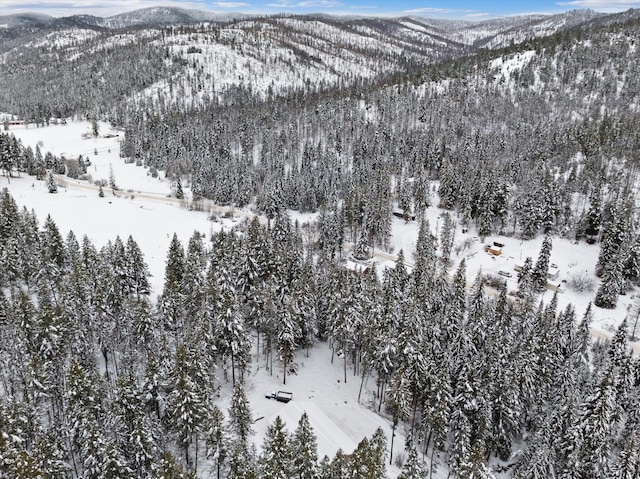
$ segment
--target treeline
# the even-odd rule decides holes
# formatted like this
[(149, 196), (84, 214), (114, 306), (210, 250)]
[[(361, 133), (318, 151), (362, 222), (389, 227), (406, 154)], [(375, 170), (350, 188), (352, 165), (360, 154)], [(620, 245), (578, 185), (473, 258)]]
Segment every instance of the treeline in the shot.
[[(438, 247), (427, 222), (422, 224), (411, 273), (405, 267), (403, 253), (379, 281), (377, 273), (354, 273), (330, 258), (336, 252), (319, 242), (303, 243), (301, 230), (280, 213), (267, 229), (255, 220), (240, 230), (222, 231), (207, 239), (195, 232), (185, 246), (174, 235), (167, 256), (164, 287), (156, 302), (151, 300), (143, 255), (132, 238), (111, 240), (99, 250), (85, 237), (79, 242), (71, 232), (64, 239), (49, 216), (41, 226), (32, 211), (20, 210), (6, 189), (0, 196), (0, 285), (1, 426), (0, 459), (9, 477), (208, 477), (313, 477), (339, 479), (385, 476), (387, 441), (381, 431), (363, 441), (348, 459), (342, 452), (332, 458), (318, 459), (307, 424), (288, 425), (296, 439), (289, 438), (278, 420), (270, 427), (260, 455), (250, 446), (252, 415), (242, 387), (253, 362), (251, 351), (256, 341), (257, 360), (286, 379), (297, 350), (328, 340), (344, 370), (344, 381), (374, 379), (377, 385), (374, 396), (365, 399), (408, 434), (403, 477), (422, 478), (437, 468), (448, 468), (456, 478), (493, 477), (492, 467), (501, 467), (517, 478), (578, 477), (636, 477), (640, 469), (640, 363), (627, 352), (627, 326), (624, 322), (609, 345), (591, 344), (589, 309), (579, 318), (571, 306), (558, 312), (556, 297), (547, 305), (538, 302), (539, 278), (546, 277), (550, 240), (533, 266), (522, 274), (517, 296), (511, 301), (502, 287), (495, 296), (485, 294), (480, 276), (468, 291), (464, 262), (452, 272), (450, 228), (443, 228)], [(235, 383), (228, 413), (222, 413), (219, 397), (222, 384)], [(301, 444), (309, 445), (302, 465)]]

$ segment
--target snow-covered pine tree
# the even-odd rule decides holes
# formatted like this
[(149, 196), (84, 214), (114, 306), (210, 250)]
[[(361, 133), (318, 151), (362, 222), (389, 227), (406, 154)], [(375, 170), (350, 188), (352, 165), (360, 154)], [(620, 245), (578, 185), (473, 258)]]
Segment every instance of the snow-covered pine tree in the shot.
[(229, 467), (226, 479), (257, 479), (261, 477), (258, 472), (255, 458), (256, 454), (254, 448), (250, 447), (247, 443), (238, 438), (231, 442), (229, 461)]
[(330, 467), (324, 469), (320, 479), (351, 479), (355, 474), (352, 470), (349, 459), (342, 449), (338, 449), (329, 466)]
[(426, 479), (427, 475), (427, 471), (423, 463), (419, 457), (416, 449), (412, 441), (409, 438), (405, 447), (407, 457), (402, 467), (401, 473), (398, 477), (398, 479)]
[[(174, 387), (168, 397), (166, 413), (166, 419), (169, 429), (175, 434), (179, 445), (183, 448), (185, 462), (187, 467), (191, 466), (189, 451), (193, 439), (202, 429), (208, 415), (207, 404), (203, 400), (202, 393), (188, 373), (189, 364), (176, 364), (176, 375)], [(184, 346), (179, 346), (176, 355), (177, 361), (182, 361), (178, 358), (186, 355), (184, 351)]]
[(183, 306), (184, 301), (183, 296), (180, 290), (184, 275), (185, 261), (185, 255), (184, 250), (176, 234), (174, 233), (168, 250), (163, 291), (158, 300), (158, 308), (161, 313), (166, 329), (174, 333), (176, 338), (177, 343), (182, 336), (183, 332), (184, 315)]
[(552, 246), (551, 237), (547, 234), (543, 241), (539, 255), (534, 267), (533, 266), (532, 274), (533, 288), (536, 293), (541, 293), (546, 289), (547, 281), (547, 276), (549, 268), (550, 257)]
[(384, 433), (379, 427), (370, 438), (363, 438), (358, 445), (351, 456), (350, 463), (351, 477), (361, 479), (386, 479), (386, 449), (387, 445)]
[(517, 293), (519, 297), (526, 299), (532, 299), (533, 289), (533, 272), (532, 261), (531, 257), (527, 257), (518, 275), (518, 289)]
[(441, 254), (440, 259), (443, 270), (446, 271), (451, 262), (451, 254), (454, 242), (456, 225), (454, 220), (448, 212), (445, 212), (443, 216), (443, 223), (440, 235), (440, 250)]
[(232, 382), (236, 384), (236, 368), (240, 370), (241, 380), (245, 369), (250, 360), (250, 351), (251, 345), (247, 330), (242, 317), (239, 312), (235, 296), (229, 288), (222, 289), (220, 308), (216, 315), (214, 327), (218, 337), (217, 347), (220, 354), (230, 359), (231, 364)]
[(253, 432), (252, 426), (253, 420), (251, 409), (242, 384), (241, 382), (235, 382), (229, 413), (229, 418), (230, 428), (236, 436), (239, 442), (246, 445), (249, 437)]
[(285, 429), (285, 425), (278, 415), (274, 421), (267, 429), (263, 443), (262, 450), (258, 463), (259, 472), (262, 477), (277, 479), (289, 479), (292, 475), (292, 452), (290, 447), (288, 434)]
[(309, 421), (308, 415), (305, 411), (301, 417), (290, 441), (291, 454), (292, 458), (291, 471), (292, 476), (297, 479), (318, 479), (318, 463), (317, 440)]
[(371, 258), (370, 248), (368, 239), (366, 234), (364, 230), (362, 230), (358, 238), (353, 255), (355, 259), (360, 260), (366, 260)]
[(53, 176), (53, 175), (50, 171), (47, 178), (47, 188), (49, 193), (57, 193), (58, 191), (57, 183)]
[(280, 359), (283, 364), (283, 384), (286, 384), (287, 375), (300, 339), (301, 333), (300, 328), (296, 320), (298, 315), (297, 310), (296, 298), (287, 297), (282, 305), (278, 315), (277, 334), (277, 347)]
[(206, 455), (208, 459), (213, 461), (217, 479), (221, 479), (221, 473), (225, 470), (228, 453), (228, 441), (227, 432), (224, 419), (224, 415), (217, 405), (212, 406), (207, 423), (207, 427), (205, 434)]
[(621, 256), (619, 250), (612, 259), (611, 257), (603, 268), (602, 280), (595, 297), (594, 301), (594, 305), (601, 308), (610, 309), (614, 309), (617, 304), (619, 295), (623, 286), (623, 265)]
[(150, 293), (150, 285), (148, 279), (150, 274), (142, 252), (139, 246), (130, 234), (127, 240), (125, 249), (126, 271), (130, 294), (134, 294), (138, 299), (142, 296), (148, 296)]

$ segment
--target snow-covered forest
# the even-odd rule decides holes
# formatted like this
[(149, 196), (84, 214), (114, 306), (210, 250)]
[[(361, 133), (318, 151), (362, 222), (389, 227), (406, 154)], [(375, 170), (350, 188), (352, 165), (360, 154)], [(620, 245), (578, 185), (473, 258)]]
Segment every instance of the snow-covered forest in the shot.
[[(346, 21), (311, 17), (245, 18), (223, 22), (113, 29), (95, 25), (17, 28), (13, 37), (3, 32), (0, 110), (6, 112), (0, 140), (0, 172), (7, 186), (0, 194), (0, 471), (8, 477), (385, 478), (640, 478), (640, 363), (628, 347), (636, 339), (640, 307), (620, 309), (621, 295), (635, 297), (640, 279), (640, 233), (637, 211), (640, 83), (637, 75), (640, 16), (631, 10), (624, 15), (573, 14), (470, 25), (414, 19)], [(91, 177), (91, 155), (61, 155), (21, 141), (12, 131), (84, 119), (91, 123), (87, 138), (104, 136), (105, 120), (119, 132), (119, 159), (171, 184), (172, 197), (195, 211), (205, 204), (237, 208), (253, 218), (203, 233), (173, 235), (163, 256), (164, 276), (154, 291), (145, 253), (132, 236), (106, 235), (98, 246), (77, 226), (62, 233), (54, 216), (42, 216), (18, 203), (10, 190), (19, 181), (61, 196), (65, 176), (106, 201), (122, 192), (112, 168), (104, 181)], [(296, 425), (254, 416), (256, 375), (261, 371), (286, 385), (310, 369), (303, 360), (326, 348), (325, 367), (337, 371), (339, 384), (358, 384), (350, 400), (376, 414), (385, 425), (356, 440), (353, 448), (320, 455), (318, 433), (305, 413)], [(540, 249), (528, 249), (512, 281), (479, 270), (469, 274), (456, 231), (524, 241), (539, 238)], [(594, 270), (566, 285), (549, 284), (553, 242), (571, 240), (577, 248), (598, 247)], [(394, 214), (417, 225), (413, 250), (394, 251)], [(617, 329), (608, 341), (595, 340), (589, 330), (595, 313), (614, 310)], [(568, 286), (590, 297), (584, 312), (558, 298)], [(395, 263), (378, 270), (371, 256), (392, 253)], [(314, 220), (304, 224), (292, 219), (303, 212)], [(438, 208), (438, 225), (429, 222), (429, 212)]]

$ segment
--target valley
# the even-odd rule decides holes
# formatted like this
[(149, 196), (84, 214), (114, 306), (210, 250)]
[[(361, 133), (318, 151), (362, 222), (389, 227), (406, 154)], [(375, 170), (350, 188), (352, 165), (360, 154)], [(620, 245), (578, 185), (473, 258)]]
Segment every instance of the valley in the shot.
[[(640, 14), (635, 10), (610, 14), (581, 9), (554, 15), (526, 15), (471, 22), (409, 16), (395, 18), (323, 15), (227, 15), (160, 7), (110, 17), (21, 14), (0, 17), (0, 398), (0, 463), (9, 477), (372, 478), (467, 478), (636, 477), (640, 472), (640, 340), (640, 230), (638, 226), (639, 68)], [(292, 401), (285, 404), (267, 397), (280, 391)]]

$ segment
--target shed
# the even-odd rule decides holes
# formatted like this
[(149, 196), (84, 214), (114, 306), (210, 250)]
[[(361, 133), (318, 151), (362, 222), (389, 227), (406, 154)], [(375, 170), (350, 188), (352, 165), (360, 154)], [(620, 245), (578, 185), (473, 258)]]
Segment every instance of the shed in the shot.
[(547, 275), (547, 278), (551, 280), (557, 280), (560, 272), (558, 266), (554, 263), (552, 263), (549, 267)]
[(346, 260), (344, 263), (345, 268), (355, 273), (366, 275), (370, 274), (370, 267), (353, 261)]

